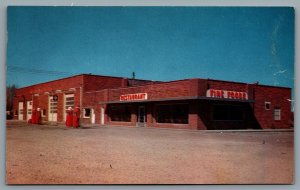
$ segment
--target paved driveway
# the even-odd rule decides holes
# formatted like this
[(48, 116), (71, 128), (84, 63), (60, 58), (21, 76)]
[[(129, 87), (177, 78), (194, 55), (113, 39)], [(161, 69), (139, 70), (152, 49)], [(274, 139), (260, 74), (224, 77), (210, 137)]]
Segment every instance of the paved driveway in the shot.
[(222, 132), (161, 129), (134, 128), (122, 127), (97, 127), (82, 129), (68, 129), (64, 127), (50, 126), (22, 126), (18, 124), (8, 124), (7, 131), (6, 170), (6, 181), (10, 184), (143, 184), (221, 184), (236, 183), (243, 184), (257, 183), (261, 184), (268, 183), (293, 183), (294, 154), (293, 149), (293, 132)]

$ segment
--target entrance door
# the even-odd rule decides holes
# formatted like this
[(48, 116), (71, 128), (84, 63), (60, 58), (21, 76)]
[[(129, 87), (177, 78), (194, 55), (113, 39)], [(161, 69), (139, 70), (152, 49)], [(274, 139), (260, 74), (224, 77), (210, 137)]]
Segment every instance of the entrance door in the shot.
[(104, 108), (101, 108), (101, 118), (100, 116), (101, 120), (101, 125), (104, 125)]
[(138, 109), (138, 115), (137, 126), (140, 127), (145, 127), (146, 125), (146, 115), (145, 106), (139, 106)]
[(91, 124), (95, 124), (95, 112), (93, 108), (91, 110)]
[(27, 119), (26, 117), (27, 120), (31, 119), (32, 113), (32, 101), (27, 101)]
[(68, 112), (68, 108), (71, 107), (73, 110), (74, 108), (74, 94), (65, 94), (64, 99), (64, 111), (63, 113), (64, 117), (64, 121), (66, 121), (66, 117)]
[(18, 120), (23, 120), (23, 102), (19, 102), (18, 107)]
[(48, 121), (55, 121), (56, 123), (57, 119), (57, 101), (53, 100), (53, 96), (50, 96), (49, 99), (49, 108)]

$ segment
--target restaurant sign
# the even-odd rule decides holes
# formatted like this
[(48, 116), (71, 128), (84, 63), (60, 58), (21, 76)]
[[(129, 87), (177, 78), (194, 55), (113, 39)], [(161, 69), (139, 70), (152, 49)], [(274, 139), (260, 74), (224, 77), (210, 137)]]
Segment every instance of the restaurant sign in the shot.
[(148, 93), (138, 93), (134, 94), (124, 94), (120, 96), (120, 101), (127, 101), (140, 100), (144, 100), (148, 99), (147, 94)]
[(230, 91), (224, 90), (208, 89), (206, 95), (207, 97), (218, 98), (233, 99), (237, 99), (248, 100), (248, 94), (246, 92)]

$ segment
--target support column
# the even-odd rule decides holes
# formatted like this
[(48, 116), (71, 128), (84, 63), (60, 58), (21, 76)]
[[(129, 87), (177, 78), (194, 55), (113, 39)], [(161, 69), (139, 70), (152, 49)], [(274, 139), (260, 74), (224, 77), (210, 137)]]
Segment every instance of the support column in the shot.
[(200, 104), (198, 100), (191, 100), (189, 104), (189, 124), (191, 129), (196, 129), (194, 130), (200, 129), (198, 130), (203, 130), (207, 129), (205, 125), (199, 116), (199, 114)]
[(153, 117), (152, 112), (153, 114), (152, 106), (153, 108), (153, 103), (149, 103), (147, 104), (146, 105), (146, 112), (147, 116), (146, 114), (147, 120), (147, 128), (148, 126), (151, 127), (153, 123)]
[(131, 108), (131, 122), (134, 127), (135, 125), (136, 127), (137, 121), (138, 109), (137, 111), (138, 107), (138, 106), (134, 104), (133, 104)]

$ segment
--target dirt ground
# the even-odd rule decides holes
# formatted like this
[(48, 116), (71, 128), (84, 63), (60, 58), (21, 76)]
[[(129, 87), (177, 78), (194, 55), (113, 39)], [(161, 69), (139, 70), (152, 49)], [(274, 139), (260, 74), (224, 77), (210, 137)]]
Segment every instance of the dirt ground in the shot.
[(294, 182), (294, 132), (243, 132), (199, 131), (164, 129), (132, 128), (124, 127), (92, 127), (76, 129), (72, 129), (60, 126), (52, 126), (22, 125), (17, 122), (9, 122), (7, 128), (6, 139), (6, 184), (13, 184), (253, 184), (289, 184)]

